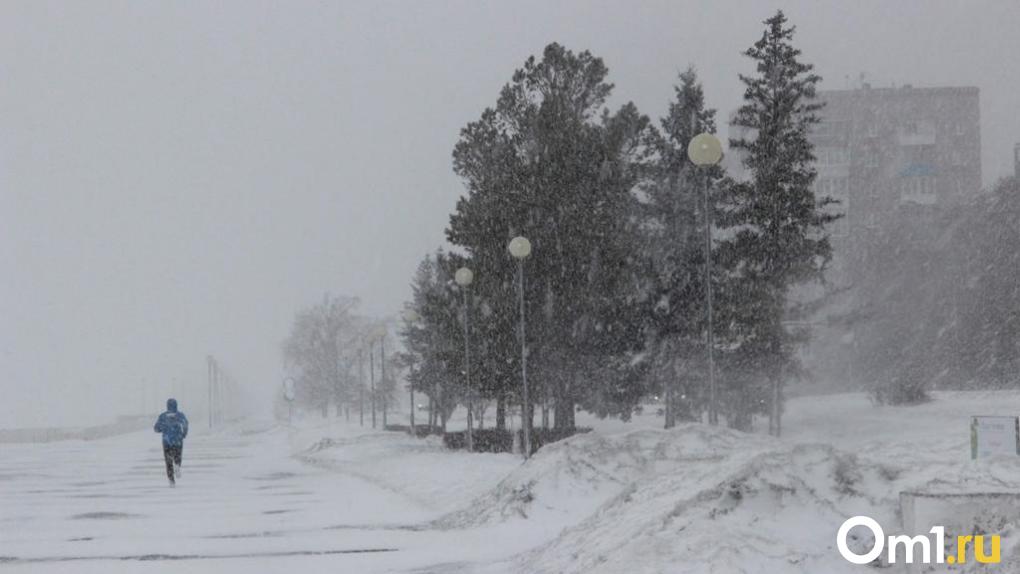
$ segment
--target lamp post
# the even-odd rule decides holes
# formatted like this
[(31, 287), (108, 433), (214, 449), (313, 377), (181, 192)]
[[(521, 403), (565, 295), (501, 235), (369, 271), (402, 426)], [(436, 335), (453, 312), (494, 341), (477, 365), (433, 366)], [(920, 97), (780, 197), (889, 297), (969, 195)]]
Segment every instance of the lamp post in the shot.
[[(370, 394), (372, 429), (376, 428), (377, 422), (376, 416), (377, 406), (381, 407), (382, 420), (384, 428), (386, 424), (385, 373), (385, 351), (384, 340), (387, 333), (385, 326), (377, 325), (369, 336), (368, 343), (369, 343), (370, 375)], [(380, 377), (379, 384), (382, 385), (383, 393), (381, 406), (379, 403), (379, 398), (375, 375), (375, 358), (374, 347), (377, 340), (380, 345), (380, 356), (379, 360), (380, 368)]]
[(531, 452), (531, 432), (532, 422), (527, 375), (527, 353), (525, 319), (524, 270), (523, 265), (525, 260), (531, 253), (531, 242), (523, 236), (517, 236), (510, 241), (508, 249), (512, 257), (517, 260), (518, 298), (519, 304), (521, 351), (522, 397), (522, 424), (524, 457), (529, 459)]
[(713, 301), (711, 272), (712, 268), (711, 247), (712, 249), (711, 220), (709, 193), (710, 168), (719, 163), (722, 157), (722, 150), (720, 142), (714, 135), (707, 133), (701, 133), (692, 138), (687, 149), (689, 160), (704, 171), (704, 217), (705, 259), (705, 282), (707, 314), (707, 339), (709, 382), (709, 408), (708, 413), (709, 423), (713, 425), (718, 424), (718, 420), (714, 356)]
[[(416, 437), (415, 426), (415, 413), (416, 407), (415, 405), (413, 380), (414, 366), (414, 361), (413, 354), (408, 350), (409, 369), (408, 384), (410, 399), (410, 403), (409, 432), (412, 437)], [(403, 314), (404, 319), (410, 327), (418, 324), (421, 319), (420, 315), (412, 309), (406, 309)]]
[(363, 352), (363, 348), (359, 347), (357, 353), (358, 368), (359, 416), (359, 425), (363, 427), (364, 425), (364, 375)]
[(385, 343), (386, 331), (385, 327), (381, 327), (379, 336), (380, 350), (380, 384), (382, 385), (381, 408), (382, 424), (384, 431), (387, 425), (388, 393), (389, 389), (386, 374), (386, 366)]
[(467, 399), (467, 448), (469, 452), (473, 451), (473, 411), (472, 390), (470, 384), (470, 355), (468, 289), (473, 280), (473, 272), (468, 267), (461, 267), (455, 272), (454, 281), (460, 286), (463, 298), (463, 323), (465, 347), (465, 379)]
[(295, 382), (293, 378), (288, 377), (283, 380), (284, 393), (284, 397), (287, 401), (288, 405), (288, 425), (292, 427), (292, 410), (293, 402), (295, 399)]
[(215, 405), (214, 400), (214, 390), (218, 383), (219, 373), (218, 365), (214, 357), (208, 354), (207, 359), (208, 389), (208, 425), (211, 430), (214, 424), (214, 411)]
[(374, 338), (369, 338), (369, 363), (370, 385), (369, 396), (371, 408), (371, 420), (372, 428), (376, 429), (376, 392), (374, 367), (375, 363), (374, 352)]

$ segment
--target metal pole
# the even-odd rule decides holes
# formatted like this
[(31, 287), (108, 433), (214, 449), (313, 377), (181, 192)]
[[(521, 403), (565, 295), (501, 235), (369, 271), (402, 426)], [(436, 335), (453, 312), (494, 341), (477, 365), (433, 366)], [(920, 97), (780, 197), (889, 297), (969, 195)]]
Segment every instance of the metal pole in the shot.
[(414, 367), (413, 355), (409, 354), (410, 358), (409, 363), (408, 386), (410, 395), (410, 434), (412, 437), (416, 437), (415, 426), (415, 407), (413, 381)]
[[(446, 431), (446, 417), (444, 407), (444, 390), (442, 380), (434, 377), (434, 381), (436, 398), (433, 402), (433, 424), (438, 420), (440, 423), (441, 432), (445, 435)], [(436, 347), (435, 346), (435, 335), (430, 330), (429, 335), (429, 350), (433, 358), (433, 364), (439, 361), (435, 356)]]
[(370, 342), (369, 350), (370, 368), (370, 395), (371, 411), (372, 429), (376, 428), (376, 398), (374, 372), (374, 342)]
[(524, 444), (524, 457), (529, 459), (531, 452), (531, 429), (532, 423), (531, 418), (529, 392), (527, 377), (526, 325), (525, 320), (524, 276), (522, 259), (518, 259), (518, 280), (520, 323), (523, 398), (522, 405), (522, 425)]
[(467, 397), (467, 449), (469, 452), (473, 451), (473, 409), (472, 392), (470, 380), (469, 312), (467, 287), (462, 285), (464, 320), (463, 318), (465, 353), (465, 381)]
[(706, 170), (705, 174), (704, 197), (704, 225), (705, 247), (705, 282), (707, 305), (707, 342), (708, 356), (709, 388), (710, 392), (708, 413), (709, 423), (713, 425), (718, 424), (718, 419), (715, 374), (714, 354), (713, 295), (712, 283), (711, 230), (711, 221), (709, 191), (709, 185), (710, 173)]
[(358, 368), (359, 376), (358, 374), (359, 394), (359, 422), (360, 426), (364, 426), (364, 381), (363, 348), (358, 348)]
[(213, 388), (215, 373), (215, 366), (214, 359), (210, 356), (207, 357), (208, 373), (208, 420), (209, 428), (213, 429)]
[(382, 423), (384, 430), (387, 424), (387, 398), (388, 390), (386, 386), (386, 373), (385, 350), (385, 334), (380, 339), (380, 361), (381, 377), (380, 381), (383, 386), (381, 411), (382, 417)]

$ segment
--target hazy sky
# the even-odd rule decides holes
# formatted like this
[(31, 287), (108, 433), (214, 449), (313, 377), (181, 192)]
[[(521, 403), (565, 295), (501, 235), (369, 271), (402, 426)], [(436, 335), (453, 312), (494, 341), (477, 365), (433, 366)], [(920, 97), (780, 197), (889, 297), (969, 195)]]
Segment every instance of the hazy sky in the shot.
[(750, 71), (740, 52), (761, 35), (761, 21), (781, 6), (799, 29), (797, 43), (832, 89), (863, 73), (873, 85), (976, 85), (981, 91), (985, 183), (1012, 170), (1012, 144), (1020, 139), (1020, 2), (885, 1), (705, 2), (294, 2), (16, 2), (0, 1), (0, 357), (1, 427), (17, 424), (78, 424), (156, 406), (176, 378), (184, 409), (204, 376), (204, 356), (214, 352), (246, 383), (266, 390), (279, 383), (279, 347), (295, 310), (330, 292), (360, 295), (367, 313), (392, 313), (409, 294), (408, 282), (420, 257), (443, 242), (443, 228), (462, 188), (449, 166), (459, 128), (492, 103), (514, 69), (551, 40), (604, 57), (616, 87), (613, 106), (631, 100), (655, 118), (665, 110), (677, 72), (691, 63), (699, 68), (711, 106), (731, 111), (742, 96), (736, 73)]

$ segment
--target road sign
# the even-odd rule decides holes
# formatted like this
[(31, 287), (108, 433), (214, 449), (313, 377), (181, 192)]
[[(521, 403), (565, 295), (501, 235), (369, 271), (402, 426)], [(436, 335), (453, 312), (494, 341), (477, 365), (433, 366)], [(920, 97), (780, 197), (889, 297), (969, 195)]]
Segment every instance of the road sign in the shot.
[(972, 459), (981, 458), (994, 455), (1020, 455), (1020, 417), (1012, 416), (973, 416), (971, 426), (971, 449)]

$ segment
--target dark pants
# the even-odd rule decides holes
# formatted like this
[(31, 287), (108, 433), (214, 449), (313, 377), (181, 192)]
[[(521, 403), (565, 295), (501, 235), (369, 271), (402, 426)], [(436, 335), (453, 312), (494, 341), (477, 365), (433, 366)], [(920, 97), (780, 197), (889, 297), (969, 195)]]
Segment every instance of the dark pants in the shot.
[(174, 471), (174, 465), (181, 465), (182, 459), (182, 453), (183, 445), (171, 445), (164, 443), (163, 448), (166, 470), (168, 478), (171, 483), (175, 482)]

